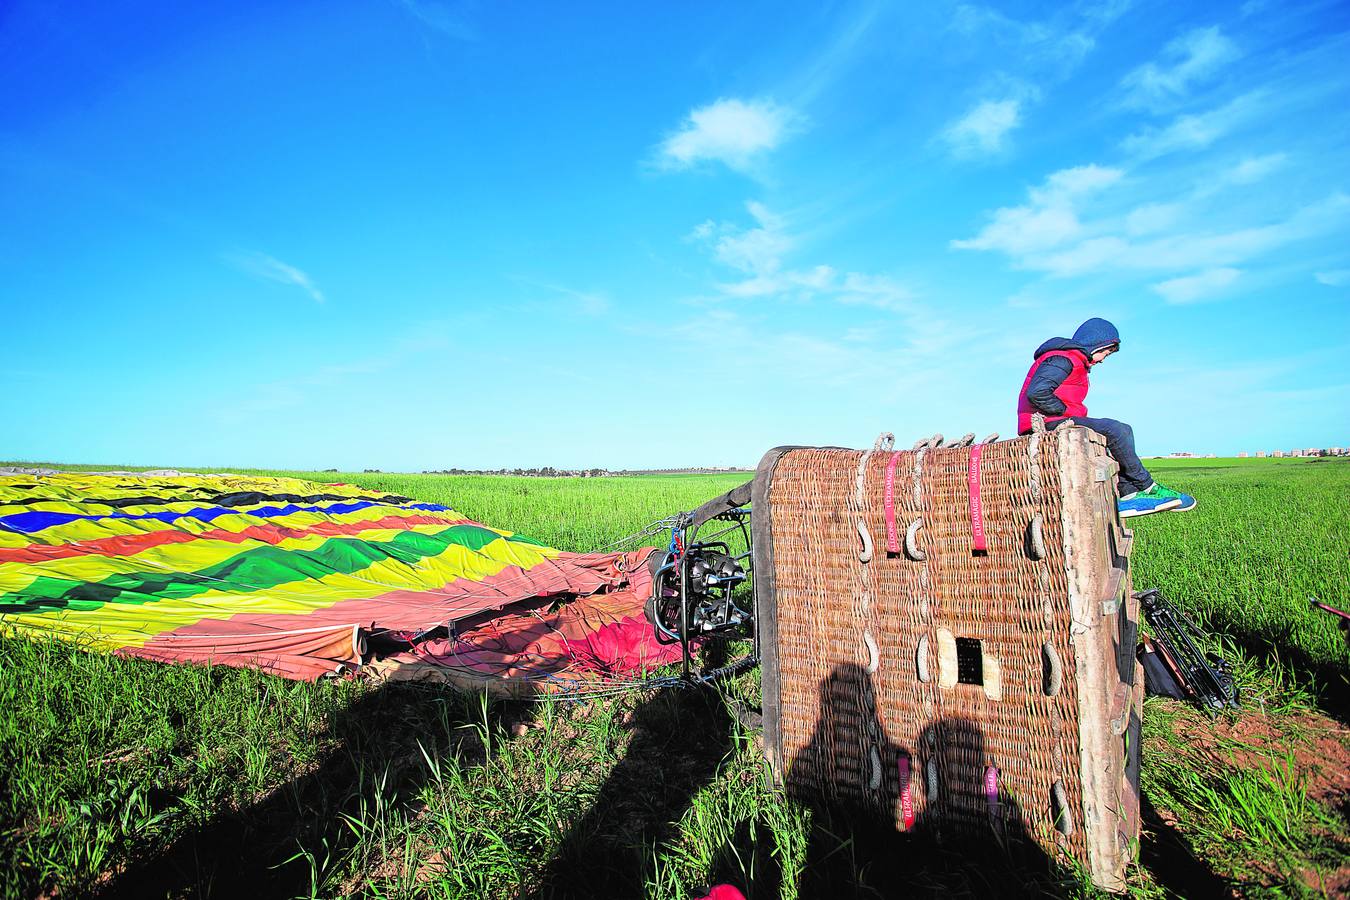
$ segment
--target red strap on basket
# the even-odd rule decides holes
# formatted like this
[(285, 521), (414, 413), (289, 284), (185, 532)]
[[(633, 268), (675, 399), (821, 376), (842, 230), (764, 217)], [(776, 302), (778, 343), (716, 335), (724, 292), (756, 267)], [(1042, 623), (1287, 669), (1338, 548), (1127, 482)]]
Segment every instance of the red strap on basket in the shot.
[(972, 550), (977, 551), (987, 551), (987, 546), (984, 527), (981, 494), (980, 467), (982, 452), (982, 445), (972, 446), (969, 458), (968, 479), (972, 542)]
[(899, 759), (899, 773), (900, 801), (902, 817), (903, 829), (907, 831), (913, 827), (915, 820), (912, 792), (911, 761), (909, 755), (901, 752)]
[(895, 514), (895, 470), (901, 452), (897, 451), (891, 455), (886, 468), (884, 482), (884, 508), (887, 543), (887, 552), (891, 554), (897, 554), (901, 551)]

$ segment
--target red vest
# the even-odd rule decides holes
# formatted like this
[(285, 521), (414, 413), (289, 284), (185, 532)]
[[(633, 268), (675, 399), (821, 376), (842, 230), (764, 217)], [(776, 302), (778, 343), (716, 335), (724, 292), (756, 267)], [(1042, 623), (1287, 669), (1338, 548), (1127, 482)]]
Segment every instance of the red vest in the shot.
[(1087, 416), (1088, 412), (1085, 402), (1089, 387), (1089, 362), (1081, 352), (1073, 350), (1053, 350), (1045, 353), (1035, 360), (1029, 370), (1022, 386), (1018, 401), (1018, 426), (1019, 434), (1029, 433), (1032, 429), (1032, 416), (1036, 411), (1027, 397), (1027, 389), (1038, 367), (1046, 360), (1052, 357), (1063, 357), (1071, 362), (1073, 369), (1053, 394), (1067, 405), (1065, 412), (1057, 416), (1046, 415), (1046, 421), (1050, 422), (1073, 416)]

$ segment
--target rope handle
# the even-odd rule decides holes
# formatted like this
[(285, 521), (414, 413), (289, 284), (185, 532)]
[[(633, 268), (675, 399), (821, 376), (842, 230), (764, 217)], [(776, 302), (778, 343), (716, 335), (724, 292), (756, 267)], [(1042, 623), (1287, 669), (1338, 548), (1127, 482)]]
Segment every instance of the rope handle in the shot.
[(1054, 827), (1067, 838), (1074, 833), (1074, 821), (1069, 805), (1064, 785), (1062, 780), (1056, 780), (1051, 786), (1051, 804)]
[(872, 538), (869, 530), (865, 522), (860, 518), (857, 523), (857, 531), (862, 542), (863, 548), (859, 551), (858, 556), (860, 562), (865, 563), (870, 562), (873, 557), (874, 549)]
[(937, 433), (928, 438), (920, 438), (912, 445), (912, 450), (929, 449), (933, 449), (942, 445), (944, 439), (942, 433)]
[(906, 554), (912, 561), (926, 561), (926, 553), (917, 547), (917, 531), (923, 527), (923, 517), (919, 515), (908, 527), (905, 535), (904, 546)]
[(1047, 641), (1042, 645), (1043, 668), (1043, 693), (1048, 697), (1054, 697), (1060, 692), (1063, 680), (1062, 666), (1058, 652), (1051, 641)]
[(920, 681), (924, 683), (929, 683), (931, 679), (929, 664), (929, 656), (928, 652), (929, 642), (928, 636), (925, 634), (920, 637), (916, 651), (916, 663), (917, 675)]
[(1047, 556), (1047, 552), (1043, 534), (1043, 515), (1038, 513), (1032, 519), (1028, 527), (1028, 544), (1029, 554), (1033, 560), (1042, 560)]
[(1044, 414), (1037, 412), (1032, 415), (1032, 432), (1038, 434), (1046, 434), (1046, 423)]
[(864, 630), (864, 640), (869, 656), (869, 661), (866, 670), (868, 674), (875, 674), (879, 667), (880, 657), (879, 648), (876, 641), (869, 630)]

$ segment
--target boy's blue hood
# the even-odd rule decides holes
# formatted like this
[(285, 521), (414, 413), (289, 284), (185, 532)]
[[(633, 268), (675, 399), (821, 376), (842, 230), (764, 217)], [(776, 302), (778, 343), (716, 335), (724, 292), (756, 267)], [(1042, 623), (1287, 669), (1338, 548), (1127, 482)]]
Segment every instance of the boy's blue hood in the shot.
[(1101, 318), (1091, 318), (1083, 323), (1074, 333), (1073, 340), (1086, 347), (1092, 352), (1112, 344), (1120, 344), (1120, 337), (1117, 328), (1110, 322)]
[(1038, 358), (1048, 352), (1055, 350), (1077, 350), (1090, 358), (1094, 351), (1108, 345), (1120, 343), (1118, 330), (1111, 322), (1100, 318), (1093, 318), (1084, 322), (1075, 332), (1072, 338), (1057, 337), (1047, 340), (1034, 352), (1034, 358)]

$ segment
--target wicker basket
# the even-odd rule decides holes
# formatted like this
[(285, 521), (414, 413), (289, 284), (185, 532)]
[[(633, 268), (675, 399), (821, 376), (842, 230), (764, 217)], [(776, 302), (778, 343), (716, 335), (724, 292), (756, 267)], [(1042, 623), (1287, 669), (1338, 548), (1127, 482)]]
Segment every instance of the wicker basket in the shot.
[(755, 591), (763, 679), (766, 750), (775, 774), (791, 793), (806, 800), (841, 803), (890, 818), (900, 830), (919, 829), (976, 839), (1032, 841), (1053, 857), (1076, 860), (1106, 889), (1120, 891), (1139, 833), (1138, 754), (1143, 681), (1135, 655), (1138, 604), (1131, 596), (1128, 566), (1131, 538), (1116, 516), (1115, 467), (1099, 434), (1077, 426), (976, 447), (925, 446), (912, 451), (780, 448), (765, 455), (753, 486)]

